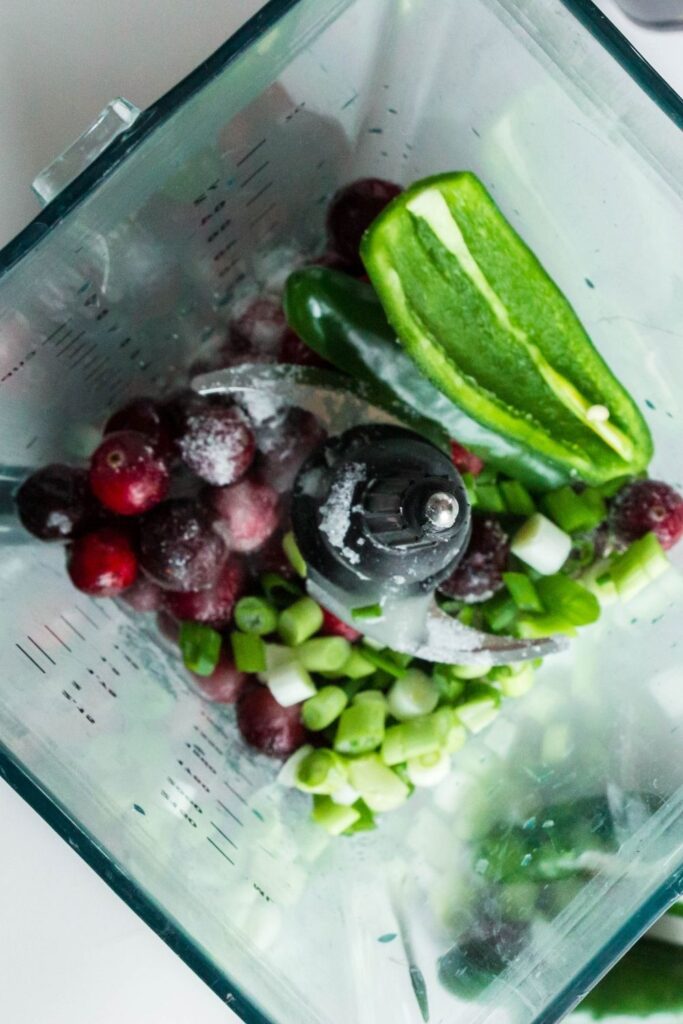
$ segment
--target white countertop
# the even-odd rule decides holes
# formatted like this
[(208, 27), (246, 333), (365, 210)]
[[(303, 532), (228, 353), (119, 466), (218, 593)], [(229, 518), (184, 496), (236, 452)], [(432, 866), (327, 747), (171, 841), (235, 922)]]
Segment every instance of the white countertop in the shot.
[[(0, 1019), (5, 1024), (229, 1024), (237, 1019), (199, 980), (5, 783), (0, 782)], [(147, 0), (114, 5), (82, 0), (25, 0), (4, 5), (0, 20), (0, 246), (36, 215), (38, 207), (27, 187), (32, 179), (67, 143), (74, 139), (112, 97), (122, 95), (144, 108), (192, 68), (262, 4), (257, 0), (202, 0), (200, 17), (194, 0)], [(612, 0), (596, 1), (660, 73), (683, 95), (683, 30), (657, 31), (630, 23)]]

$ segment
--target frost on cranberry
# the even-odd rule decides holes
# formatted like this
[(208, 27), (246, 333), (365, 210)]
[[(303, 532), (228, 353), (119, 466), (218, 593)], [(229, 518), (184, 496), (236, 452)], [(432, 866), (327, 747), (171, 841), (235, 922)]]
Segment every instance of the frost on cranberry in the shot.
[(244, 553), (253, 552), (263, 545), (278, 527), (280, 519), (278, 508), (279, 496), (275, 490), (267, 484), (248, 479), (229, 487), (212, 489), (208, 496), (212, 507), (218, 516), (213, 526), (223, 538), (229, 550)]
[(262, 296), (252, 301), (242, 314), (230, 323), (227, 349), (235, 355), (257, 355), (276, 357), (280, 351), (282, 341), (288, 329), (281, 303), (277, 298), (270, 296)]
[(212, 586), (219, 575), (227, 554), (223, 541), (212, 528), (212, 518), (202, 506), (191, 499), (180, 498), (166, 501), (144, 517), (141, 524), (139, 544), (141, 565), (147, 575), (163, 589), (182, 591), (202, 590)]
[(440, 584), (438, 588), (441, 593), (471, 603), (483, 601), (494, 595), (503, 585), (502, 574), (505, 569), (509, 552), (509, 539), (499, 522), (491, 516), (474, 516), (470, 541), (464, 556), (451, 576)]
[(146, 613), (158, 610), (161, 606), (163, 591), (145, 575), (141, 574), (137, 578), (133, 585), (126, 590), (122, 597), (125, 602), (137, 612)]
[(140, 397), (132, 400), (113, 414), (106, 423), (103, 431), (104, 435), (124, 430), (130, 430), (135, 431), (146, 436), (159, 454), (166, 458), (170, 458), (173, 453), (173, 444), (170, 429), (165, 412), (160, 404), (148, 397)]
[(45, 541), (57, 540), (66, 541), (76, 536), (84, 530), (95, 514), (95, 503), (90, 494), (87, 471), (60, 464), (50, 464), (38, 470), (25, 480), (17, 492), (16, 501), (19, 518), (25, 528), (35, 536)]
[(146, 436), (135, 431), (127, 430), (113, 433), (106, 436), (91, 458), (89, 479), (92, 492), (107, 509), (124, 516), (144, 513), (162, 500), (168, 492), (170, 475), (166, 462), (159, 454)]
[(664, 549), (669, 549), (675, 545), (683, 533), (683, 497), (673, 487), (662, 481), (644, 479), (635, 481), (625, 486), (617, 495), (610, 508), (610, 523), (619, 543), (628, 544), (650, 532), (654, 533)]
[(245, 741), (263, 753), (275, 757), (287, 757), (306, 742), (307, 735), (300, 717), (301, 705), (295, 705), (285, 708), (278, 703), (265, 686), (256, 685), (241, 696), (237, 706), (237, 724)]
[(241, 478), (249, 467), (255, 455), (255, 440), (244, 413), (235, 406), (211, 405), (188, 416), (185, 428), (177, 440), (183, 462), (202, 479), (211, 484), (221, 486), (232, 484)]
[(173, 442), (177, 443), (180, 436), (185, 432), (189, 417), (206, 409), (211, 403), (206, 397), (188, 388), (179, 391), (169, 397), (162, 405), (162, 412)]
[(246, 581), (246, 571), (242, 560), (235, 556), (230, 556), (221, 569), (219, 574), (212, 586), (202, 590), (182, 592), (166, 591), (163, 597), (164, 609), (180, 621), (194, 621), (203, 623), (218, 629), (225, 627), (231, 621), (235, 604), (243, 592)]
[(67, 571), (74, 585), (80, 590), (92, 596), (103, 597), (114, 597), (133, 584), (137, 575), (138, 565), (136, 556), (127, 532), (113, 528), (103, 528), (76, 539), (70, 549), (67, 561)]
[(359, 255), (360, 242), (365, 231), (391, 200), (401, 193), (401, 187), (389, 181), (373, 178), (367, 178), (355, 181), (341, 188), (332, 199), (327, 216), (327, 229), (330, 246), (355, 272), (362, 272), (362, 265)]
[(287, 329), (284, 335), (279, 355), (279, 362), (284, 364), (308, 366), (323, 368), (331, 365), (311, 348), (291, 329)]
[(304, 461), (326, 438), (326, 434), (319, 422), (312, 414), (299, 409), (292, 409), (285, 416), (263, 424), (258, 430), (257, 435), (259, 453), (256, 464), (258, 477), (281, 494), (291, 490), (297, 474)]
[(224, 643), (214, 672), (208, 677), (190, 673), (195, 684), (203, 696), (209, 701), (226, 704), (235, 704), (245, 691), (252, 677), (245, 673), (238, 670), (231, 656), (229, 646)]

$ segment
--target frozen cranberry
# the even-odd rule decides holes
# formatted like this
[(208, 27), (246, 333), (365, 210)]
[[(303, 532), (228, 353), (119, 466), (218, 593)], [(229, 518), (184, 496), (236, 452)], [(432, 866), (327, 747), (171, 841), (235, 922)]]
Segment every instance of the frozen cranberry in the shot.
[(119, 431), (106, 436), (91, 458), (89, 481), (92, 492), (105, 507), (121, 515), (135, 515), (145, 512), (161, 501), (168, 492), (170, 475), (166, 461), (159, 455), (148, 438), (136, 431)]
[(332, 613), (323, 607), (323, 623), (320, 632), (325, 635), (342, 637), (352, 643), (357, 641), (361, 638), (362, 633), (348, 625)]
[(106, 423), (103, 431), (104, 435), (124, 430), (132, 430), (144, 435), (148, 438), (158, 453), (166, 458), (170, 458), (173, 453), (173, 444), (167, 419), (161, 406), (151, 398), (141, 397), (132, 400), (112, 415)]
[(187, 498), (179, 498), (166, 501), (153, 510), (141, 521), (139, 542), (141, 566), (150, 578), (164, 589), (186, 592), (208, 588), (216, 581), (226, 557), (225, 543), (212, 528), (212, 519), (197, 502)]
[(278, 361), (284, 364), (308, 366), (323, 368), (331, 365), (311, 348), (291, 329), (287, 329), (283, 338)]
[(87, 471), (60, 464), (50, 464), (38, 470), (25, 480), (17, 492), (16, 499), (18, 515), (23, 525), (30, 533), (44, 541), (57, 540), (68, 540), (84, 531), (95, 512), (95, 503), (89, 491)]
[(471, 603), (486, 600), (499, 590), (503, 585), (502, 574), (505, 568), (509, 551), (509, 539), (498, 521), (490, 516), (475, 516), (473, 520), (472, 533), (468, 547), (462, 559), (451, 576), (440, 584), (438, 589), (446, 595)]
[(179, 621), (198, 621), (220, 629), (231, 621), (235, 603), (242, 594), (246, 580), (246, 572), (243, 562), (237, 557), (231, 556), (222, 567), (216, 580), (211, 587), (196, 591), (165, 591), (163, 601), (164, 608)]
[(222, 486), (233, 483), (242, 477), (252, 462), (255, 452), (255, 440), (244, 413), (235, 406), (212, 405), (189, 416), (185, 429), (178, 440), (181, 456), (186, 465), (201, 478), (211, 484)]
[(618, 541), (627, 544), (651, 532), (655, 534), (664, 549), (670, 549), (679, 539), (683, 533), (683, 497), (673, 487), (662, 481), (646, 479), (635, 481), (625, 486), (617, 495), (610, 508), (610, 521)]
[(278, 703), (265, 686), (258, 685), (246, 691), (241, 697), (237, 706), (237, 724), (245, 741), (263, 753), (275, 757), (287, 757), (306, 742), (307, 737), (300, 715), (300, 705), (295, 705), (285, 708)]
[(286, 579), (295, 579), (296, 575), (282, 547), (283, 531), (279, 529), (250, 557), (250, 565), (254, 573), (258, 575), (265, 573), (276, 573)]
[(281, 420), (264, 423), (258, 432), (258, 446), (257, 473), (259, 478), (281, 493), (291, 490), (298, 471), (305, 460), (326, 439), (326, 434), (319, 422), (312, 414), (298, 409), (293, 409)]
[(355, 270), (362, 272), (362, 266), (359, 255), (361, 239), (365, 231), (391, 200), (401, 193), (401, 187), (388, 181), (374, 178), (368, 178), (355, 181), (341, 188), (332, 199), (327, 216), (327, 227), (330, 246), (336, 252)]
[(262, 354), (275, 356), (279, 352), (287, 327), (281, 302), (273, 296), (263, 296), (254, 300), (240, 316), (231, 322), (229, 330), (228, 348), (236, 355), (245, 354)]
[(206, 409), (211, 403), (208, 398), (190, 389), (184, 389), (174, 394), (162, 404), (162, 412), (173, 442), (177, 442), (178, 438), (186, 431), (188, 418)]
[(230, 653), (229, 647), (224, 642), (218, 663), (213, 673), (208, 677), (190, 673), (193, 680), (204, 697), (213, 702), (227, 704), (235, 704), (244, 692), (252, 677), (237, 669)]
[(229, 487), (212, 489), (209, 495), (209, 500), (218, 517), (213, 526), (223, 538), (229, 550), (246, 553), (255, 551), (271, 536), (279, 524), (279, 497), (276, 491), (267, 484), (248, 479)]
[(71, 580), (78, 589), (93, 596), (112, 597), (120, 593), (133, 584), (137, 576), (138, 566), (137, 559), (127, 532), (113, 528), (104, 528), (75, 539), (68, 556), (67, 569)]
[(147, 577), (141, 574), (137, 578), (133, 585), (127, 589), (122, 596), (123, 600), (135, 610), (142, 613), (156, 611), (160, 608), (163, 591)]
[(328, 249), (326, 252), (310, 260), (309, 264), (353, 275), (354, 267), (335, 251)]
[(476, 477), (480, 473), (484, 467), (484, 463), (481, 458), (455, 440), (451, 440), (450, 444), (451, 454), (451, 460), (458, 471), (462, 473), (469, 473)]

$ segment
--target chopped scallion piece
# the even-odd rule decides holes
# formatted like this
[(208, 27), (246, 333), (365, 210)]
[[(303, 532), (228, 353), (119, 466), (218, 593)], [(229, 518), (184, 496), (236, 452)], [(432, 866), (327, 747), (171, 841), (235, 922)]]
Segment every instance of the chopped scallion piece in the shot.
[(664, 573), (669, 567), (669, 562), (655, 534), (650, 532), (634, 542), (621, 554), (615, 558), (609, 571), (610, 576), (622, 601), (627, 602), (646, 586)]
[(321, 672), (328, 672), (341, 670), (349, 658), (351, 651), (351, 646), (348, 641), (342, 637), (328, 636), (330, 637), (316, 637), (305, 641), (297, 648), (297, 655), (301, 664), (310, 671)]
[(307, 573), (307, 567), (296, 541), (295, 536), (291, 530), (284, 535), (282, 542), (282, 548), (287, 558), (295, 572), (301, 577), (306, 577)]
[(275, 608), (264, 599), (256, 596), (248, 596), (240, 599), (235, 606), (234, 615), (235, 624), (239, 630), (245, 633), (251, 633), (261, 636), (274, 632), (277, 626), (278, 614)]
[(278, 573), (269, 572), (263, 574), (260, 578), (261, 585), (268, 600), (277, 607), (281, 608), (291, 603), (293, 599), (301, 597), (301, 589), (297, 584), (287, 579)]
[(284, 641), (293, 646), (298, 646), (317, 632), (323, 624), (323, 614), (319, 605), (309, 597), (302, 597), (279, 614), (278, 630)]
[(251, 673), (259, 673), (266, 671), (265, 645), (262, 639), (257, 635), (238, 632), (232, 632), (230, 638), (235, 664), (239, 671)]
[(524, 611), (542, 612), (543, 607), (534, 584), (526, 574), (515, 572), (505, 572), (503, 576), (503, 580), (517, 608)]
[(345, 709), (339, 718), (334, 743), (335, 750), (341, 754), (354, 755), (363, 754), (377, 749), (382, 743), (385, 732), (385, 708), (381, 702), (364, 700)]
[(381, 605), (378, 603), (357, 607), (351, 609), (351, 614), (353, 618), (359, 620), (381, 618), (383, 613)]
[(344, 690), (336, 686), (324, 686), (316, 694), (305, 701), (301, 710), (301, 715), (304, 726), (311, 731), (321, 731), (333, 723), (340, 715), (348, 703), (348, 697)]
[(435, 682), (423, 672), (418, 669), (410, 669), (400, 678), (396, 679), (388, 693), (388, 701), (390, 714), (399, 721), (404, 721), (427, 714), (434, 710), (439, 700), (439, 690)]
[(295, 777), (295, 784), (298, 789), (309, 793), (329, 795), (346, 784), (348, 779), (346, 766), (342, 758), (332, 750), (321, 748), (310, 752), (298, 765)]
[(335, 804), (329, 796), (315, 795), (313, 803), (312, 820), (333, 836), (341, 835), (357, 823), (361, 817), (361, 813), (353, 806), (346, 806)]
[(536, 510), (536, 505), (531, 495), (521, 482), (514, 480), (504, 480), (498, 485), (508, 514), (526, 517), (532, 515)]
[(558, 573), (541, 579), (536, 583), (537, 591), (546, 612), (552, 615), (559, 615), (575, 626), (583, 626), (596, 622), (600, 615), (600, 606), (596, 596), (578, 582), (562, 574)]
[(202, 676), (210, 676), (215, 669), (220, 656), (222, 641), (220, 633), (206, 625), (200, 623), (187, 621), (181, 624), (178, 641), (185, 667), (196, 674)]

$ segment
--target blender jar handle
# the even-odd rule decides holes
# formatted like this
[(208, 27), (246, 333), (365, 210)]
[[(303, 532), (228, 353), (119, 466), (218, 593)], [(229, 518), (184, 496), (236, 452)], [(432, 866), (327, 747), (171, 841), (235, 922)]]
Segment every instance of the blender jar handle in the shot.
[(113, 140), (131, 127), (140, 114), (141, 110), (125, 99), (120, 97), (111, 101), (100, 113), (92, 124), (67, 148), (36, 176), (31, 187), (43, 207), (50, 202), (101, 154)]

